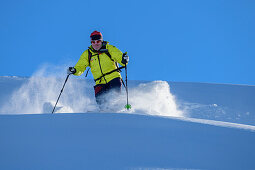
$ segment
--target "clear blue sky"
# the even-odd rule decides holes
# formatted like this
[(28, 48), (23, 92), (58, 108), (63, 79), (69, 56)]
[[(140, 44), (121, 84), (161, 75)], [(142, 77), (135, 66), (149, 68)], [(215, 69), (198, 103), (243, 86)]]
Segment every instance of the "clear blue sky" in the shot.
[(155, 80), (178, 81), (206, 82), (219, 83), (249, 84), (254, 85), (255, 79), (255, 4), (255, 0), (166, 0), (140, 1), (128, 0), (124, 1), (100, 0), (95, 1), (77, 0), (9, 0), (0, 2), (0, 61), (1, 65), (0, 76), (31, 76), (43, 63), (49, 63), (56, 66), (71, 62), (74, 66), (81, 54), (90, 45), (89, 34), (95, 30), (101, 31), (105, 39), (123, 51), (128, 51), (130, 58), (128, 74), (130, 80)]

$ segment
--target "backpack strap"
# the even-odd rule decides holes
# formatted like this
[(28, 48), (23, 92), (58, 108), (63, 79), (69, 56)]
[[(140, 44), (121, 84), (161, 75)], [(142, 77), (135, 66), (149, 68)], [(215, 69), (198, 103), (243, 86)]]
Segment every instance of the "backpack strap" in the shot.
[(88, 59), (89, 65), (90, 67), (90, 63), (92, 55), (92, 54), (89, 48), (88, 51)]
[[(88, 59), (89, 65), (90, 67), (90, 62), (92, 55), (91, 51), (90, 50), (89, 48), (88, 51)], [(91, 68), (89, 68), (86, 73), (85, 77), (87, 77), (88, 73), (90, 69)]]
[(104, 53), (114, 62), (117, 69), (115, 71), (121, 72), (121, 69), (119, 69), (118, 63), (113, 60), (110, 53), (109, 53), (108, 49), (100, 49), (100, 52)]
[(104, 74), (101, 74), (103, 75), (98, 78), (93, 80), (95, 81), (95, 82), (99, 80), (101, 80), (101, 78), (105, 77), (105, 76), (110, 74), (116, 71), (120, 71), (122, 69), (126, 67), (125, 66), (119, 67), (118, 68)]

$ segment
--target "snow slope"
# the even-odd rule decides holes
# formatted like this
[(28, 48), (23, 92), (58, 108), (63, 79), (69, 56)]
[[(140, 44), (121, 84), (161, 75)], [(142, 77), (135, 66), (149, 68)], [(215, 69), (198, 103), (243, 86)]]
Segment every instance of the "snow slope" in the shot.
[[(65, 78), (47, 77), (37, 75), (30, 78), (14, 77), (0, 77), (0, 169), (139, 169), (255, 169), (254, 159), (255, 155), (255, 129), (254, 86), (172, 82), (157, 81), (153, 82), (130, 81), (130, 99), (133, 109), (131, 113), (123, 113), (117, 110), (112, 113), (98, 113), (93, 96), (92, 81), (73, 78), (69, 80), (61, 97), (57, 113), (49, 115), (50, 110), (44, 105), (48, 102), (55, 102), (63, 84)], [(125, 102), (122, 98), (113, 98), (110, 104), (115, 109), (124, 106)]]
[(1, 152), (0, 157), (0, 169), (90, 169), (172, 169), (176, 168), (181, 169), (254, 169), (255, 145), (254, 147), (255, 137), (254, 130), (248, 130), (215, 126), (169, 118), (153, 116), (134, 114), (94, 113), (88, 113), (86, 114), (74, 114), (14, 115), (10, 116), (2, 115), (0, 118), (0, 148)]

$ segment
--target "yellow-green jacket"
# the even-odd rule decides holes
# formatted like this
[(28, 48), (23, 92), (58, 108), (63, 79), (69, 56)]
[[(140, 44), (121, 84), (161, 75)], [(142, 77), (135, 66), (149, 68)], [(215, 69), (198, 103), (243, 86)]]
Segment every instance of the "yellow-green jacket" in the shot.
[[(112, 45), (108, 44), (108, 42), (104, 42), (107, 44), (101, 48), (103, 48), (107, 49), (111, 56), (111, 59), (106, 53), (102, 53), (95, 51), (92, 47), (92, 45), (86, 50), (81, 55), (79, 60), (75, 66), (76, 72), (74, 75), (80, 76), (86, 69), (89, 66), (93, 75), (94, 79), (98, 79), (99, 78), (104, 74), (112, 71), (113, 70), (117, 69), (115, 62), (117, 62), (123, 66), (125, 64), (121, 63), (123, 54), (119, 49)], [(105, 84), (112, 80), (112, 79), (120, 77), (121, 79), (121, 74), (117, 71), (115, 71), (110, 74), (106, 75), (99, 80), (96, 81), (96, 84)], [(88, 50), (92, 53), (90, 62), (89, 63), (89, 58), (88, 56), (89, 54)]]

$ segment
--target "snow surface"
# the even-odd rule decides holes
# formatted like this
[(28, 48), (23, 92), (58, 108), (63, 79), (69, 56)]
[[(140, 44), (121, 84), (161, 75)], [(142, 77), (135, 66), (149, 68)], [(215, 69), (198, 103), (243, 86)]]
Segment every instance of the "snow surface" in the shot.
[(108, 96), (111, 101), (107, 104), (115, 111), (103, 113), (99, 113), (95, 101), (93, 91), (93, 81), (70, 77), (61, 97), (55, 114), (50, 114), (62, 87), (65, 79), (50, 75), (46, 76), (40, 71), (30, 78), (22, 77), (0, 77), (0, 169), (129, 169), (255, 169), (254, 159), (255, 155), (255, 107), (254, 103), (255, 93), (255, 86), (219, 84), (175, 82), (155, 81), (151, 82), (141, 81), (129, 81), (129, 96), (132, 107), (131, 112), (126, 112), (121, 109), (125, 104), (125, 92), (120, 97)]

